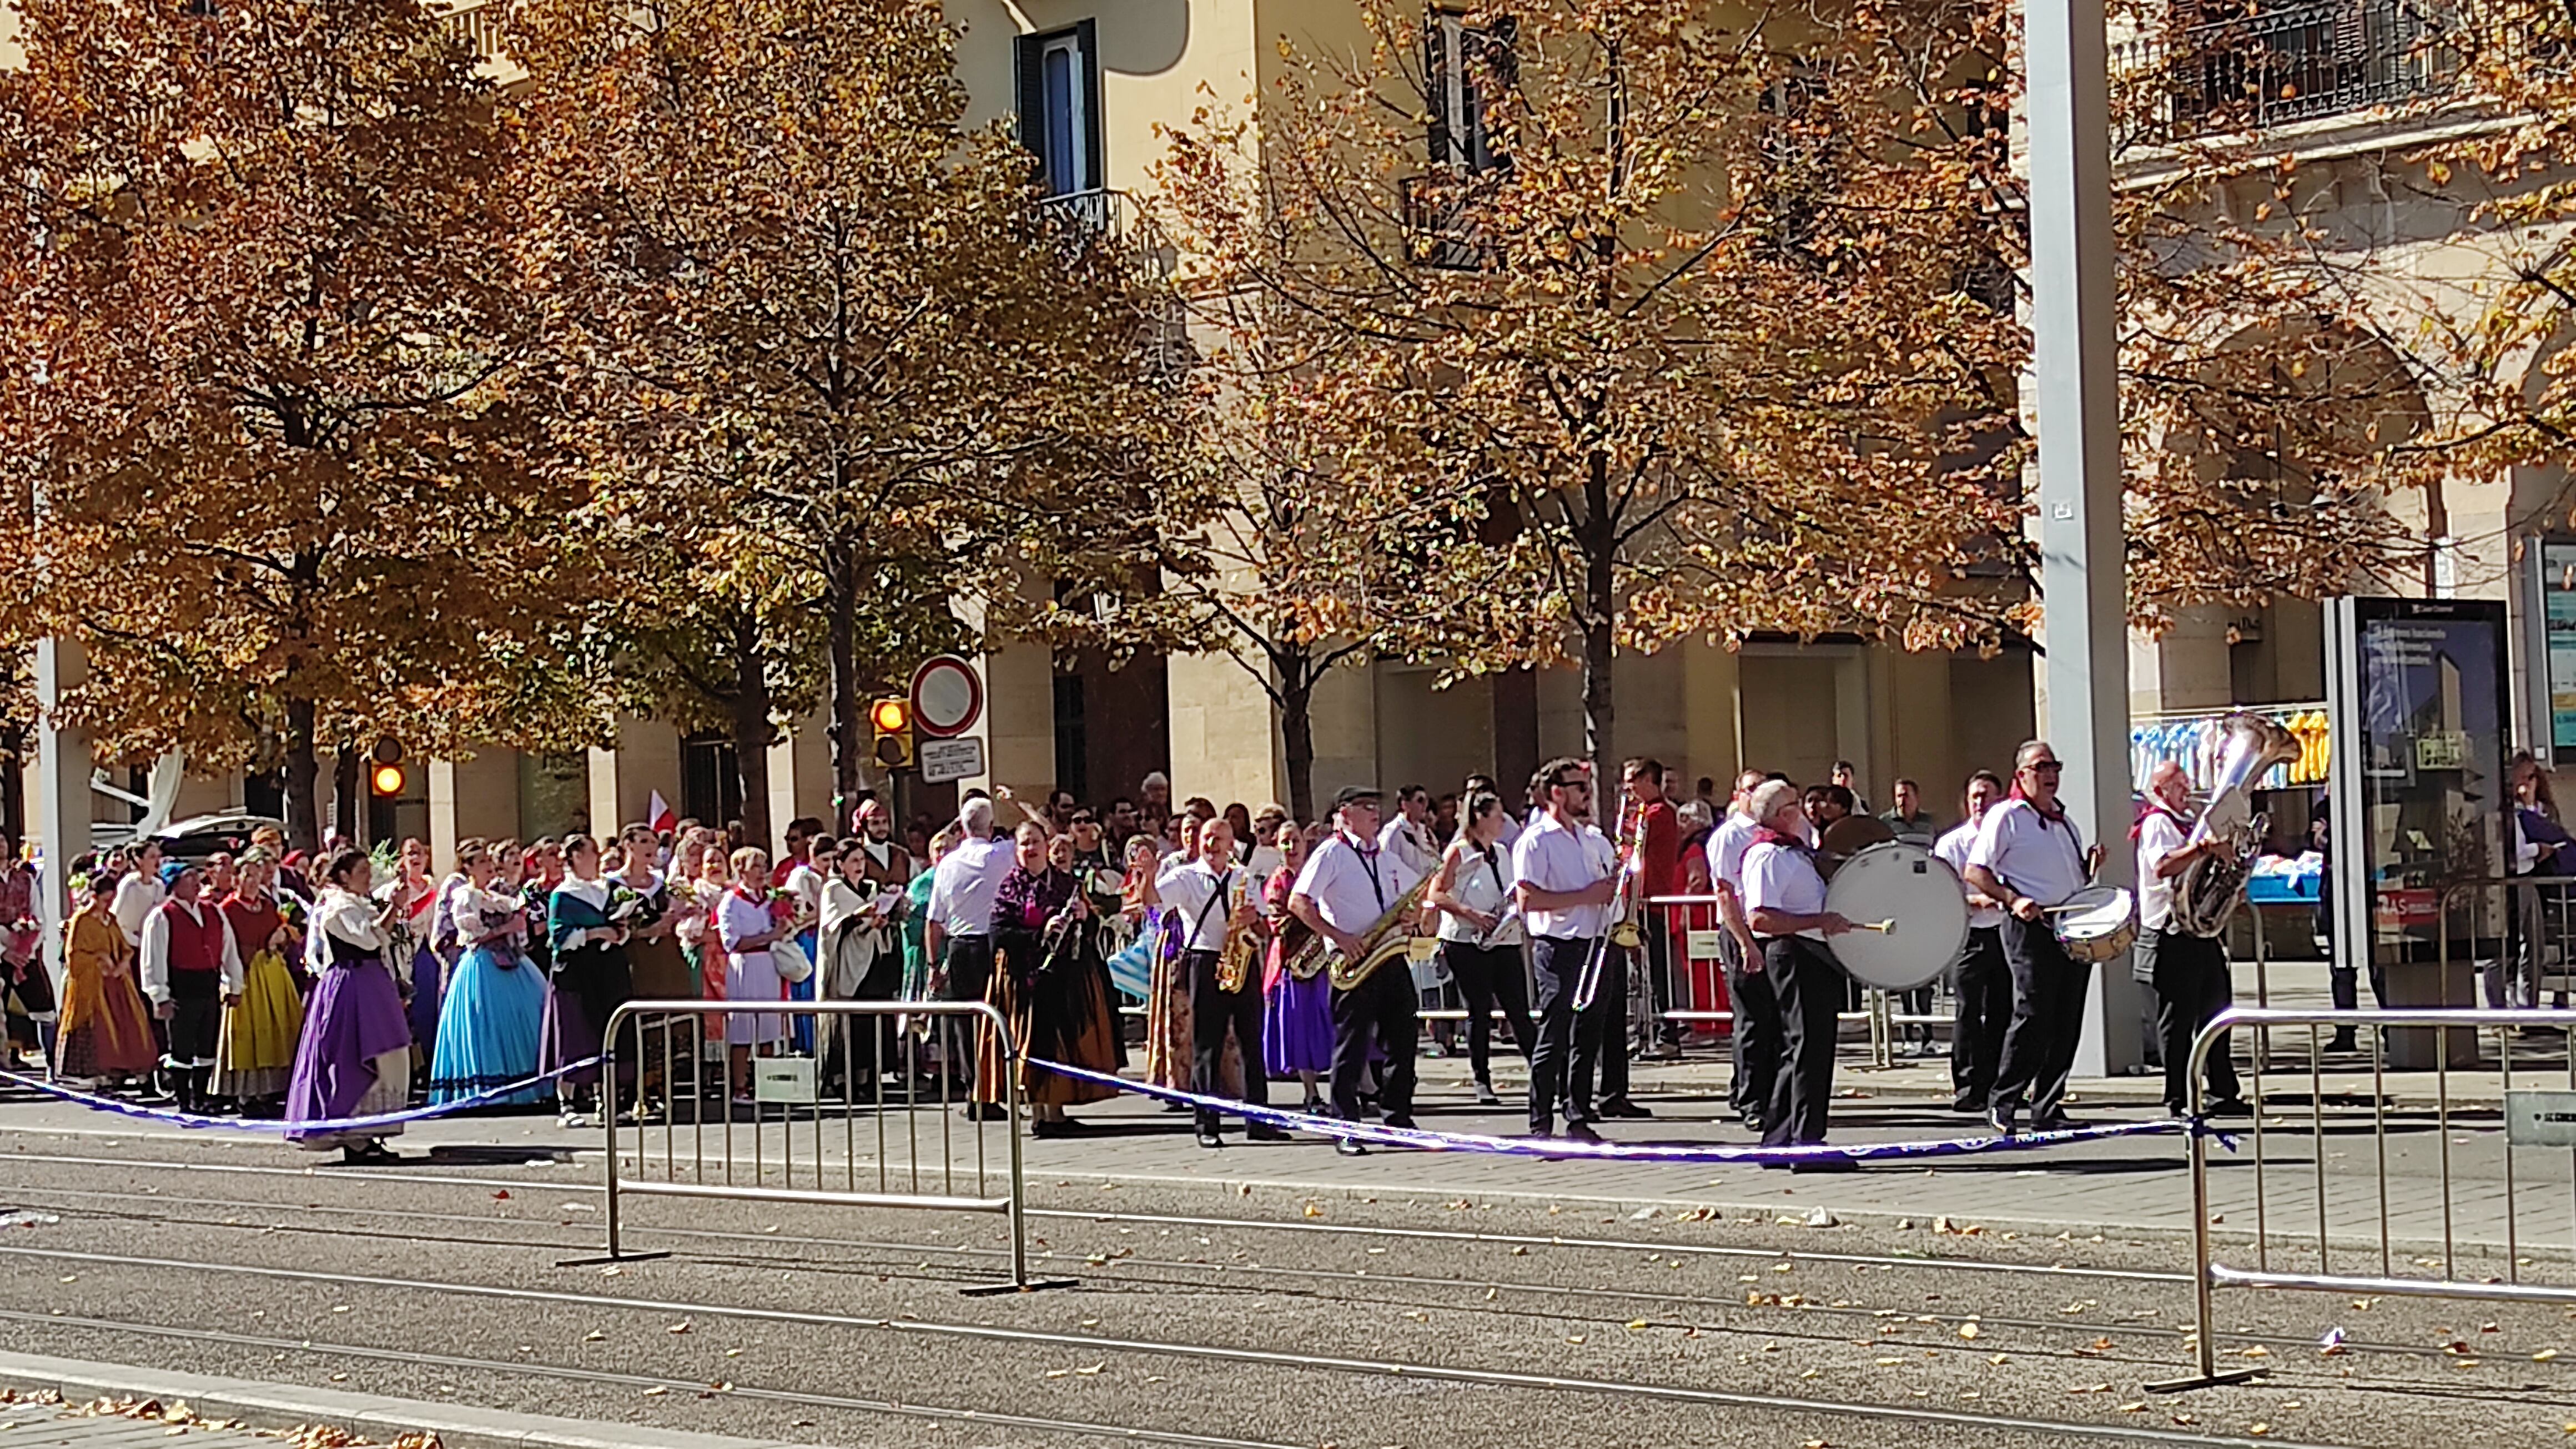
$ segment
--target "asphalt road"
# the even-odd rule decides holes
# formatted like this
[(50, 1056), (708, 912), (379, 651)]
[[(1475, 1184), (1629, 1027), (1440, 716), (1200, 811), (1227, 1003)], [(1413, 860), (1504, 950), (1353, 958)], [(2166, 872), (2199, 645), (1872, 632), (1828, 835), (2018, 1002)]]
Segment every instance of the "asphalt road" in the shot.
[[(1690, 1218), (1583, 1203), (1032, 1179), (1045, 1215), (1031, 1223), (1038, 1268), (1076, 1285), (1037, 1294), (970, 1298), (957, 1290), (999, 1276), (1003, 1238), (994, 1219), (912, 1212), (631, 1198), (629, 1248), (671, 1251), (669, 1259), (559, 1267), (600, 1244), (593, 1171), (462, 1150), (367, 1175), (318, 1170), (283, 1148), (0, 1133), (0, 1201), (59, 1219), (0, 1232), (0, 1345), (24, 1351), (817, 1444), (1075, 1446), (1119, 1441), (1334, 1446), (1900, 1445), (1912, 1449), (2137, 1442), (2496, 1446), (2571, 1442), (2576, 1426), (2576, 1311), (2241, 1292), (2220, 1299), (2228, 1363), (2269, 1369), (2269, 1382), (2169, 1397), (2142, 1389), (2189, 1366), (2187, 1258), (2172, 1238), (1804, 1224), (1799, 1209)], [(2316, 1340), (2338, 1326), (2350, 1347), (2327, 1356)]]

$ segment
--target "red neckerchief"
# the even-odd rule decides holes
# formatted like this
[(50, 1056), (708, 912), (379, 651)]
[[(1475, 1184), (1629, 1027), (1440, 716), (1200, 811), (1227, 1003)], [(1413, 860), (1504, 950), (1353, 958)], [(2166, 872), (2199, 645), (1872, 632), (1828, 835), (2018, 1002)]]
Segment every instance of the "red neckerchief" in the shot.
[(1757, 844), (1766, 843), (1791, 849), (1803, 854), (1813, 854), (1813, 848), (1805, 839), (1777, 831), (1767, 826), (1756, 826), (1752, 840)]
[(2162, 814), (2188, 835), (2192, 828), (2192, 823), (2151, 796), (2145, 808), (2133, 823), (2129, 836), (2133, 842), (2141, 838), (2145, 819), (2150, 815)]

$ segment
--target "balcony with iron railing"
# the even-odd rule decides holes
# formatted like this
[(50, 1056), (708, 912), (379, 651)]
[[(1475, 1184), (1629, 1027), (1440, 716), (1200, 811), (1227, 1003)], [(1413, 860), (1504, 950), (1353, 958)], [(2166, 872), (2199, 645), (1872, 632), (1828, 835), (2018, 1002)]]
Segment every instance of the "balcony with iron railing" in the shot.
[(2311, 122), (2399, 109), (2458, 96), (2474, 62), (2515, 52), (2546, 63), (2553, 49), (2537, 24), (2550, 10), (2533, 0), (2228, 0), (2173, 0), (2166, 25), (2114, 43), (2114, 76), (2140, 89), (2126, 119), (2127, 143), (2152, 146), (2219, 134), (2267, 132)]
[(1442, 270), (1487, 271), (1499, 265), (1499, 251), (1483, 222), (1483, 206), (1469, 175), (1439, 170), (1432, 174), (1402, 178), (1400, 194), (1402, 231), (1407, 261), (1413, 265)]
[(1166, 232), (1130, 193), (1112, 188), (1093, 188), (1041, 197), (1035, 206), (1040, 222), (1071, 253), (1106, 241), (1144, 275), (1146, 302), (1141, 324), (1150, 365), (1163, 375), (1178, 377), (1197, 361), (1189, 335), (1187, 304), (1175, 283), (1179, 253)]

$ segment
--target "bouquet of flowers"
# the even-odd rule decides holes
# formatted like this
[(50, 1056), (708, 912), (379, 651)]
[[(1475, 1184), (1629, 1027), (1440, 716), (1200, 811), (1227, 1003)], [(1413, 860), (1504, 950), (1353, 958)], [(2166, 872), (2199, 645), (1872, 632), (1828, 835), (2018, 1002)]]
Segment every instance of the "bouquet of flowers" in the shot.
[(781, 981), (792, 985), (804, 982), (812, 976), (814, 967), (791, 930), (799, 915), (800, 903), (794, 894), (783, 889), (773, 889), (768, 895), (767, 908), (774, 929), (787, 931), (769, 946), (773, 968)]

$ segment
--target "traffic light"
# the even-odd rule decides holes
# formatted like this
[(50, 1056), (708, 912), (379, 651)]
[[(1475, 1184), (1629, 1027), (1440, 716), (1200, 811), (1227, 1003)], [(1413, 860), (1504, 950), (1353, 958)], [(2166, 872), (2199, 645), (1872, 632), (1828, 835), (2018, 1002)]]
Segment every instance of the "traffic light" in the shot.
[(869, 712), (873, 733), (872, 758), (882, 770), (911, 769), (915, 759), (915, 739), (909, 704), (903, 699), (888, 698), (876, 701)]
[(369, 772), (370, 789), (376, 797), (397, 798), (404, 794), (407, 778), (403, 763), (403, 748), (400, 742), (391, 736), (383, 736), (375, 743), (370, 753), (372, 762)]

